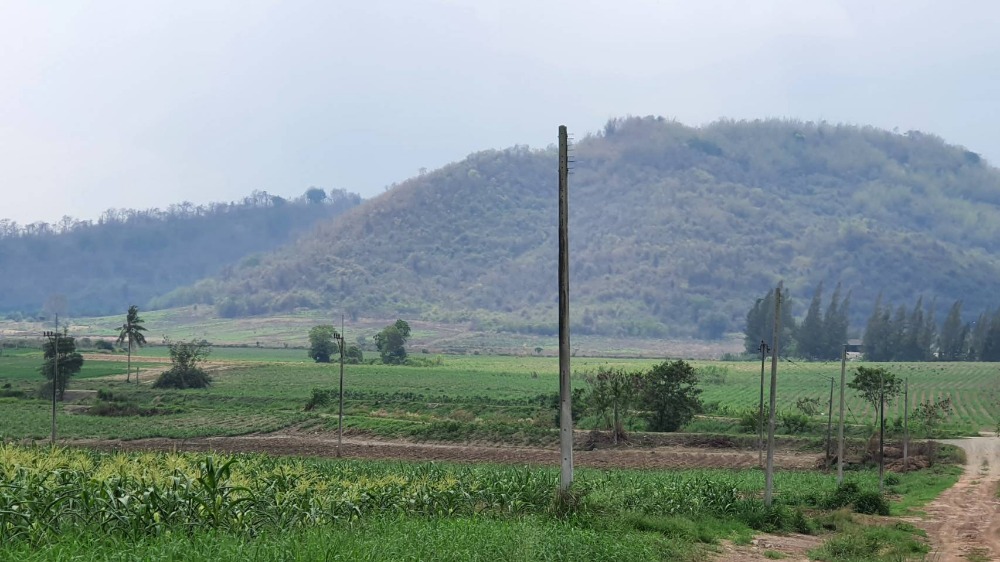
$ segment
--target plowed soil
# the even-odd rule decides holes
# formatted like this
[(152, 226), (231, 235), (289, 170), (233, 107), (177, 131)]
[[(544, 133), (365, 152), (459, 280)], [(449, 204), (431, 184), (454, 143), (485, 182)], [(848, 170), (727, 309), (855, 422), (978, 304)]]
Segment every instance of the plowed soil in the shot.
[[(516, 447), (491, 444), (460, 444), (420, 443), (374, 439), (365, 436), (351, 435), (344, 438), (341, 450), (342, 456), (348, 458), (417, 461), (441, 461), (467, 463), (526, 464), (545, 466), (559, 466), (560, 460), (557, 448)], [(66, 443), (107, 450), (210, 451), (229, 453), (256, 452), (288, 456), (336, 457), (337, 434), (288, 431), (259, 435), (181, 439), (154, 438), (124, 441), (116, 440), (79, 440)], [(600, 468), (639, 468), (648, 469), (709, 467), (756, 468), (758, 457), (756, 451), (670, 446), (581, 450), (573, 451), (576, 466)], [(775, 457), (775, 466), (787, 469), (811, 469), (818, 455), (798, 452), (778, 452)]]

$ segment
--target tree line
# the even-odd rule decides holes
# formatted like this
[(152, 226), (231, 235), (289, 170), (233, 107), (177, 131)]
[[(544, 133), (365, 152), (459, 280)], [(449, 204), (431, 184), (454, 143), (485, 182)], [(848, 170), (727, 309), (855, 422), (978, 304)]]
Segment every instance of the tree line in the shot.
[[(861, 339), (864, 358), (878, 362), (899, 361), (980, 361), (993, 362), (1000, 361), (1000, 309), (987, 309), (970, 321), (964, 320), (963, 301), (957, 300), (950, 307), (947, 315), (939, 324), (936, 317), (937, 303), (933, 300), (928, 304), (919, 296), (911, 309), (903, 304), (896, 306), (884, 302), (880, 293), (866, 323)], [(823, 284), (819, 283), (803, 319), (799, 322), (792, 316), (790, 300), (783, 301), (780, 340), (781, 354), (809, 360), (839, 360), (850, 331), (850, 292), (845, 295), (839, 283), (825, 308), (823, 304)], [(757, 299), (747, 313), (744, 331), (744, 352), (749, 355), (759, 354), (761, 342), (772, 346), (775, 308), (773, 289), (764, 296)]]

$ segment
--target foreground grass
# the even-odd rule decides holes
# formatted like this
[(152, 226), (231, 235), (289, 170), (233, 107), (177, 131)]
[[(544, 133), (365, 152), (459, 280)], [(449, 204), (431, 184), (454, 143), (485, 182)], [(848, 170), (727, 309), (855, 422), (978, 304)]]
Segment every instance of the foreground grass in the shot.
[(338, 527), (315, 528), (290, 532), (270, 531), (252, 539), (225, 533), (197, 532), (192, 535), (165, 535), (134, 540), (103, 534), (72, 534), (39, 546), (23, 544), (1, 550), (8, 559), (26, 561), (72, 560), (94, 562), (112, 562), (138, 560), (158, 562), (209, 560), (224, 562), (316, 561), (333, 560), (353, 561), (412, 560), (468, 561), (623, 560), (693, 560), (701, 557), (695, 544), (639, 531), (623, 529), (594, 529), (571, 522), (537, 515), (515, 519), (394, 517), (363, 521)]

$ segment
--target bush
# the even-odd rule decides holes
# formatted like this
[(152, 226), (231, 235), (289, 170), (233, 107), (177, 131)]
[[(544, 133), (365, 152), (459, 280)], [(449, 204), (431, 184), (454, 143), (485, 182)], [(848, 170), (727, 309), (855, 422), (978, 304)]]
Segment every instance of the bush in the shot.
[(94, 348), (98, 350), (114, 351), (114, 345), (110, 341), (99, 339), (94, 344)]
[(808, 431), (811, 421), (809, 417), (803, 414), (792, 412), (780, 413), (780, 422), (781, 424), (789, 434), (796, 434)]
[(160, 375), (154, 383), (153, 388), (161, 389), (170, 388), (183, 390), (188, 389), (207, 388), (211, 383), (211, 377), (203, 370), (199, 368), (181, 369), (174, 367)]
[(171, 369), (161, 374), (153, 384), (153, 388), (167, 388), (182, 389), (205, 388), (211, 384), (211, 377), (202, 369), (196, 365), (210, 353), (210, 344), (204, 340), (200, 341), (170, 343), (169, 349), (172, 365)]
[(741, 431), (745, 433), (757, 434), (758, 432), (764, 417), (758, 407), (751, 407), (743, 411), (739, 417), (739, 426)]
[(331, 402), (332, 398), (335, 394), (334, 391), (314, 388), (312, 391), (312, 395), (305, 405), (305, 411), (311, 411), (317, 407), (325, 407)]
[(852, 504), (861, 491), (856, 483), (852, 482), (843, 482), (823, 500), (822, 505), (825, 509), (838, 509)]
[(876, 491), (866, 491), (858, 494), (854, 501), (854, 511), (861, 514), (878, 515), (886, 516), (890, 515), (890, 510), (889, 503), (882, 494)]

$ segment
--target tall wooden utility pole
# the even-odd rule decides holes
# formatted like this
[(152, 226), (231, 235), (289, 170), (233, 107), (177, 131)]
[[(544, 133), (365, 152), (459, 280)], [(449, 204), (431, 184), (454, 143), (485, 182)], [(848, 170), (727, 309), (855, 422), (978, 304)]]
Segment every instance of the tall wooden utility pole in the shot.
[(837, 481), (838, 485), (843, 484), (843, 475), (845, 448), (845, 439), (844, 432), (845, 418), (846, 362), (848, 344), (844, 343), (842, 350), (841, 373), (840, 381), (839, 412), (838, 446), (837, 465)]
[(573, 481), (573, 422), (572, 417), (570, 365), (569, 265), (568, 220), (568, 185), (569, 165), (567, 128), (563, 124), (558, 130), (559, 153), (558, 158), (559, 205), (558, 218), (559, 229), (558, 244), (559, 326), (559, 366), (560, 388), (560, 441), (561, 465), (560, 492), (567, 492)]
[(779, 282), (775, 295), (775, 314), (772, 344), (772, 356), (770, 390), (767, 452), (765, 481), (764, 504), (769, 507), (772, 505), (774, 461), (774, 440), (776, 420), (776, 395), (778, 358), (781, 312), (783, 282)]

